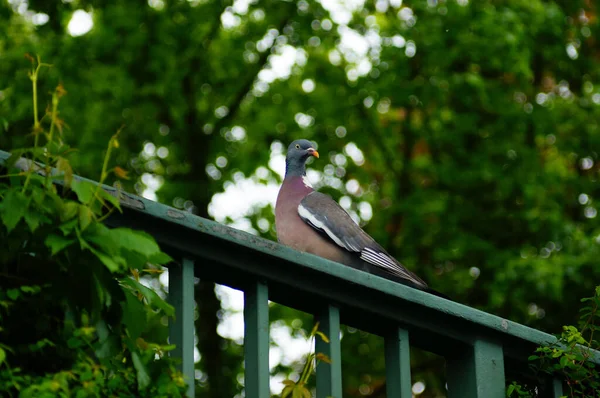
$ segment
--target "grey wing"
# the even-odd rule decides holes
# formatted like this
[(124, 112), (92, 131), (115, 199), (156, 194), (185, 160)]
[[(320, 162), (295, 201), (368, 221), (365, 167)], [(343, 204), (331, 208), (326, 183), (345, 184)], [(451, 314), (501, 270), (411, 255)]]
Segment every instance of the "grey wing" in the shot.
[(339, 246), (351, 252), (356, 252), (363, 261), (382, 268), (389, 272), (406, 279), (419, 286), (426, 287), (425, 282), (404, 267), (391, 256), (365, 232), (361, 229), (341, 206), (329, 196), (315, 191), (306, 196), (298, 206), (298, 214), (308, 225), (327, 236)]

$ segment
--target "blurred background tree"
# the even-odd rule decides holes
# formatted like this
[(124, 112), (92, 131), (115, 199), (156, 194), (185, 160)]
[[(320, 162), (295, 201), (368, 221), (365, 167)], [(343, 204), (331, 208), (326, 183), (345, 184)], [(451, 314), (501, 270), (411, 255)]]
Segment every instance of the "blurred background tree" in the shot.
[[(298, 0), (135, 0), (125, 1), (84, 0), (0, 0), (0, 148), (7, 150), (24, 146), (33, 139), (21, 133), (30, 129), (31, 103), (25, 53), (37, 54), (55, 66), (40, 79), (40, 92), (50, 92), (57, 76), (69, 94), (62, 99), (63, 138), (81, 152), (72, 159), (77, 173), (95, 179), (107, 140), (124, 124), (118, 164), (135, 172), (127, 189), (171, 205), (275, 240), (273, 205), (283, 170), (284, 149), (291, 140), (302, 137), (317, 141), (322, 156), (308, 173), (315, 186), (335, 197), (390, 252), (434, 287), (463, 303), (552, 333), (576, 319), (579, 298), (588, 296), (600, 279), (600, 225), (597, 211), (600, 135), (600, 30), (596, 2), (591, 0), (405, 0)], [(197, 284), (198, 322), (198, 394), (208, 397), (231, 397), (240, 393), (241, 343), (226, 332), (233, 311), (221, 306), (231, 292), (204, 281)], [(348, 396), (383, 396), (382, 342), (376, 336), (346, 328), (343, 338), (345, 387)], [(444, 396), (443, 360), (423, 352), (413, 356), (413, 377), (422, 396)], [(275, 306), (272, 315), (279, 330), (296, 337), (311, 321), (309, 315)], [(279, 379), (293, 371), (283, 359), (272, 369)]]

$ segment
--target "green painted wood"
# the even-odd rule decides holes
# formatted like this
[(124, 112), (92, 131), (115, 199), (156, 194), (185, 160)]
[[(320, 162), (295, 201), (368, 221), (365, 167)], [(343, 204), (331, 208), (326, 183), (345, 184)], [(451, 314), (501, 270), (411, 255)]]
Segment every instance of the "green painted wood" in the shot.
[(409, 334), (406, 330), (399, 328), (385, 336), (385, 356), (386, 378), (386, 389), (388, 398), (412, 398), (412, 388), (410, 364), (410, 357)]
[[(439, 315), (432, 317), (416, 317), (410, 322), (439, 334), (453, 334), (453, 338), (466, 342), (471, 340), (468, 331), (478, 327), (482, 329), (478, 333), (496, 332), (538, 345), (557, 341), (554, 336), (478, 310), (382, 278), (306, 253), (300, 253), (290, 248), (182, 211), (132, 195), (127, 194), (125, 207), (135, 207), (136, 215), (127, 219), (127, 225), (133, 224), (150, 232), (158, 241), (202, 258), (220, 262), (223, 266), (223, 272), (229, 274), (233, 271), (247, 272), (273, 282), (298, 287), (306, 291), (318, 291), (321, 295), (343, 303), (355, 301), (350, 287), (357, 285), (365, 287), (372, 294), (376, 292), (387, 296), (384, 302), (398, 314), (398, 318), (406, 319), (402, 311), (409, 304), (419, 307), (419, 314), (428, 309)], [(334, 297), (335, 289), (321, 289), (315, 273), (334, 277), (346, 295)], [(298, 280), (287, 271), (312, 272), (311, 284), (298, 285)], [(157, 218), (170, 225), (176, 224), (178, 233), (174, 236), (156, 225)], [(446, 328), (439, 328), (436, 322), (431, 320), (445, 318)], [(147, 213), (151, 217), (145, 222), (139, 216), (139, 212)], [(117, 216), (124, 219), (127, 214)], [(251, 260), (260, 257), (260, 261)], [(366, 302), (362, 296), (360, 302)], [(248, 248), (250, 252), (246, 251), (241, 248)], [(109, 191), (115, 189), (107, 187)]]
[[(473, 339), (472, 333), (487, 335), (494, 332), (506, 347), (512, 347), (516, 339), (536, 345), (557, 342), (554, 336), (516, 323), (373, 275), (306, 253), (302, 253), (274, 242), (249, 234), (165, 205), (128, 193), (120, 193), (120, 202), (125, 210), (123, 214), (115, 214), (106, 221), (110, 225), (122, 225), (147, 231), (163, 246), (168, 246), (194, 257), (219, 262), (225, 274), (243, 270), (269, 281), (297, 286), (298, 280), (285, 277), (300, 268), (303, 273), (314, 272), (310, 284), (303, 285), (302, 289), (310, 292), (318, 290), (325, 298), (342, 303), (352, 302), (355, 298), (349, 286), (359, 285), (369, 290), (372, 296), (376, 292), (387, 296), (381, 302), (395, 309), (405, 323), (432, 331), (469, 344)], [(345, 297), (333, 296), (336, 289), (319, 289), (318, 280), (327, 275), (334, 278), (346, 293)], [(407, 319), (402, 310), (408, 305), (419, 307), (421, 314), (425, 309), (435, 312), (438, 316)], [(115, 196), (119, 195), (114, 187), (102, 185), (103, 189)], [(0, 163), (9, 158), (10, 154), (0, 150)], [(16, 165), (24, 169), (27, 164), (27, 159), (21, 159)], [(595, 353), (594, 362), (600, 364), (600, 353)], [(267, 257), (269, 261), (252, 261), (252, 258), (260, 256), (262, 260)], [(75, 175), (74, 179), (95, 182)], [(445, 324), (445, 328), (438, 328), (441, 321)], [(365, 297), (360, 297), (360, 302), (366, 302)], [(287, 271), (273, 272), (274, 269)], [(413, 340), (419, 336), (413, 335)]]
[(504, 365), (503, 350), (501, 345), (479, 339), (474, 342), (473, 346), (465, 348), (459, 356), (447, 359), (447, 372), (448, 398), (502, 398), (506, 397), (505, 386)]
[(555, 398), (559, 398), (565, 396), (563, 392), (563, 383), (561, 379), (554, 379), (553, 378), (551, 388), (552, 386), (552, 397)]
[(244, 298), (244, 329), (245, 333), (244, 342), (245, 372), (245, 396), (249, 398), (270, 398), (269, 373), (269, 329), (268, 288), (266, 284), (259, 282), (251, 284), (245, 291)]
[(316, 319), (319, 323), (319, 330), (325, 334), (330, 341), (326, 343), (317, 335), (315, 342), (315, 352), (327, 355), (331, 360), (331, 364), (323, 362), (318, 362), (316, 370), (316, 398), (323, 398), (331, 397), (336, 398), (342, 398), (342, 383), (341, 360), (340, 327), (340, 318), (339, 309), (329, 304), (322, 312), (317, 314)]
[(168, 299), (175, 309), (175, 320), (170, 320), (169, 331), (170, 343), (177, 346), (171, 353), (174, 357), (181, 358), (182, 361), (179, 367), (183, 374), (185, 382), (188, 384), (187, 397), (194, 397), (195, 378), (194, 357), (195, 346), (194, 341), (194, 261), (187, 259), (183, 259), (182, 264), (169, 267), (169, 290)]
[[(102, 185), (103, 189), (120, 200), (124, 212), (111, 215), (105, 222), (110, 227), (123, 226), (146, 231), (154, 237), (163, 249), (184, 255), (201, 263), (209, 260), (216, 267), (197, 267), (196, 274), (236, 288), (243, 288), (248, 278), (259, 278), (269, 283), (272, 299), (295, 308), (313, 312), (325, 302), (338, 302), (344, 316), (343, 322), (355, 326), (359, 324), (367, 331), (372, 326), (385, 328), (388, 324), (401, 323), (410, 331), (412, 344), (431, 351), (445, 354), (445, 347), (453, 347), (460, 343), (471, 344), (479, 336), (496, 341), (504, 347), (506, 356), (525, 363), (532, 349), (539, 345), (557, 342), (554, 336), (481, 311), (410, 288), (310, 254), (301, 253), (281, 245), (162, 204), (128, 193), (118, 193), (114, 187)], [(593, 351), (590, 359), (600, 366), (600, 352)], [(9, 153), (0, 150), (0, 164), (10, 157)], [(29, 163), (21, 158), (15, 166), (25, 169)], [(75, 180), (92, 181), (74, 175)], [(60, 174), (53, 168), (53, 175)]]

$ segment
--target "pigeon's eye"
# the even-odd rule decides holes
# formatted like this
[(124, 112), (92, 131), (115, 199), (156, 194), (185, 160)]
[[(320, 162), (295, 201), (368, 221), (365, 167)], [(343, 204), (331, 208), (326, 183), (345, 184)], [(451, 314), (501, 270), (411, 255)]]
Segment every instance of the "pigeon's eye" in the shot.
[(300, 149), (300, 145), (298, 144), (296, 144), (295, 147), (296, 149)]

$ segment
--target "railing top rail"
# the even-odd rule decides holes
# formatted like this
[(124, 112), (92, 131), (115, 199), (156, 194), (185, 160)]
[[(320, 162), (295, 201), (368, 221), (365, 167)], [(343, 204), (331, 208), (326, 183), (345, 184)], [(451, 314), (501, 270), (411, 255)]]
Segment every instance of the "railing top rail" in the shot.
[[(114, 188), (104, 185), (105, 190), (118, 197), (124, 209), (124, 213), (111, 216), (109, 224), (145, 230), (168, 250), (175, 251), (178, 255), (197, 259), (196, 274), (233, 287), (243, 288), (245, 281), (259, 279), (270, 283), (270, 299), (303, 310), (309, 311), (333, 302), (341, 308), (343, 322), (374, 331), (378, 330), (377, 324), (387, 325), (395, 323), (415, 332), (413, 341), (418, 345), (433, 352), (452, 352), (453, 346), (472, 343), (480, 338), (503, 344), (506, 355), (519, 361), (525, 360), (535, 346), (555, 342), (554, 336), (500, 317), (373, 275), (309, 254), (299, 252), (274, 242), (129, 193), (119, 192)], [(8, 159), (9, 153), (0, 150), (0, 164)], [(592, 360), (600, 365), (600, 353), (592, 352)], [(28, 162), (23, 158), (16, 166), (26, 169)]]

